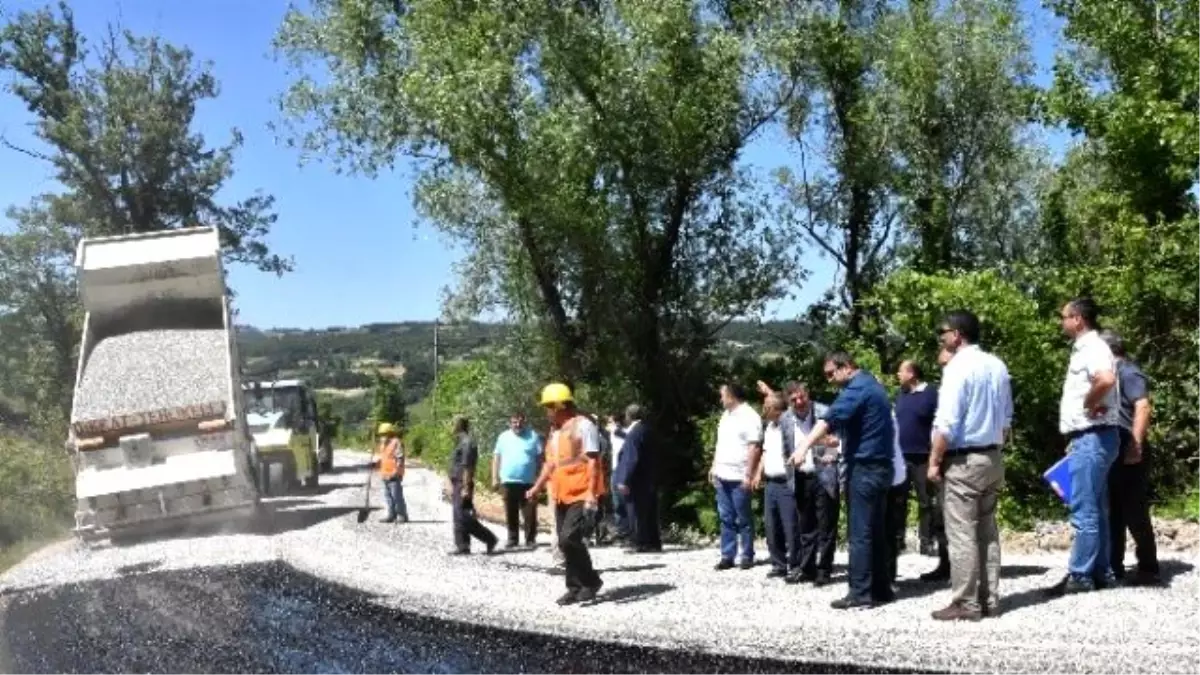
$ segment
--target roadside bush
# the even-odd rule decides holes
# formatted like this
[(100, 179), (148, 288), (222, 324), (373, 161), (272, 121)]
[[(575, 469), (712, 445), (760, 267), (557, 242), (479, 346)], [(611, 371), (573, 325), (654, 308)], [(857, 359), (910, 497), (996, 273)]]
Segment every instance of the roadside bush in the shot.
[(74, 495), (73, 472), (68, 458), (62, 448), (30, 438), (0, 431), (0, 549), (6, 549), (20, 542), (56, 536), (71, 524), (74, 510)]

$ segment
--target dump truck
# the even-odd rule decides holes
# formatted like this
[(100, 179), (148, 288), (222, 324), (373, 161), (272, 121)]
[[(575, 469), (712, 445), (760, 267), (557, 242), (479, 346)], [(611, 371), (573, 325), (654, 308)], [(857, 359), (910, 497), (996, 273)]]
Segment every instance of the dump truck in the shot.
[(318, 485), (320, 473), (332, 469), (333, 457), (332, 439), (324, 433), (317, 412), (316, 401), (312, 391), (302, 379), (280, 379), (243, 383), (247, 411), (246, 418), (258, 453), (259, 489), (262, 494), (288, 491), (296, 487), (312, 488)]
[(120, 533), (179, 528), (255, 514), (259, 505), (254, 448), (245, 417), (239, 362), (217, 228), (199, 227), (109, 237), (85, 238), (78, 243), (75, 264), (84, 319), (67, 445), (75, 467), (76, 535), (87, 541), (103, 540)]

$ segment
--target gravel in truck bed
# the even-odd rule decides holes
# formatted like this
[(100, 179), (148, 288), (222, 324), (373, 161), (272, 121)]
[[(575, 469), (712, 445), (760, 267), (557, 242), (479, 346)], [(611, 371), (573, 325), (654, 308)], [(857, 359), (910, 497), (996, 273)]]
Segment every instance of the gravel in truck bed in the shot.
[[(834, 584), (826, 587), (790, 586), (765, 578), (766, 566), (715, 573), (716, 550), (670, 547), (662, 555), (629, 555), (611, 547), (592, 550), (605, 585), (595, 604), (564, 608), (553, 604), (565, 582), (544, 544), (540, 549), (485, 556), (474, 541), (475, 556), (451, 557), (450, 507), (441, 498), (442, 479), (426, 470), (410, 469), (403, 481), (411, 522), (392, 525), (354, 520), (362, 503), (363, 457), (337, 453), (337, 473), (321, 475), (323, 493), (266, 500), (274, 526), (266, 537), (232, 533), (185, 537), (87, 552), (73, 545), (47, 551), (0, 575), (0, 671), (7, 640), (11, 669), (21, 671), (300, 672), (575, 672), (754, 672), (890, 668), (958, 672), (1193, 673), (1198, 664), (1197, 574), (1192, 553), (1162, 553), (1167, 588), (1123, 588), (1050, 600), (1040, 590), (1062, 578), (1067, 553), (1004, 556), (1002, 615), (976, 623), (939, 624), (928, 615), (949, 601), (948, 586), (915, 581), (936, 562), (910, 553), (901, 557), (899, 601), (871, 611), (836, 612), (828, 604), (845, 593), (845, 552), (838, 553)], [(121, 630), (85, 627), (87, 616), (118, 617), (137, 631), (133, 646), (122, 646)], [(680, 650), (706, 662), (658, 652), (643, 661), (630, 657), (629, 648)], [(509, 640), (493, 628), (552, 637)], [(262, 566), (276, 560), (299, 574)], [(456, 625), (465, 623), (485, 628), (464, 634)], [(379, 483), (375, 480), (371, 503), (379, 507)], [(548, 658), (541, 645), (549, 645), (561, 656)], [(428, 639), (431, 633), (445, 636), (445, 644)], [(421, 617), (430, 617), (428, 630), (419, 627)], [(623, 645), (605, 649), (592, 641)]]
[(107, 337), (95, 345), (85, 365), (75, 396), (73, 421), (85, 421), (225, 400), (228, 396), (229, 377), (226, 335), (223, 329), (171, 329), (167, 330), (145, 330)]

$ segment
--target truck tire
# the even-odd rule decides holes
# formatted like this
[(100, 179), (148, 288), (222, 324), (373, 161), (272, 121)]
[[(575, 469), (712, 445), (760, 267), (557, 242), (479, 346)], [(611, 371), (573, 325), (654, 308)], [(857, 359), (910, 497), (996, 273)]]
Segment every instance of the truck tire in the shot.
[(318, 470), (322, 473), (327, 473), (333, 471), (333, 447), (332, 438), (324, 434), (318, 435)]

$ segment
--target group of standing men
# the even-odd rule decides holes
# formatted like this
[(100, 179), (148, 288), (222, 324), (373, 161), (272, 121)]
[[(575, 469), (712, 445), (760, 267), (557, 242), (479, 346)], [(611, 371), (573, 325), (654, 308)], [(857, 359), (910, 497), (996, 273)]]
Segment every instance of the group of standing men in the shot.
[[(1009, 439), (1014, 407), (1006, 364), (979, 347), (980, 323), (973, 313), (959, 309), (946, 315), (937, 330), (943, 374), (940, 389), (926, 383), (918, 363), (903, 361), (897, 374), (902, 390), (893, 406), (883, 385), (845, 353), (831, 353), (822, 364), (825, 377), (841, 391), (830, 407), (813, 403), (803, 383), (789, 383), (782, 394), (759, 381), (765, 426), (736, 383), (721, 387), (722, 413), (710, 475), (716, 490), (722, 549), (716, 570), (754, 567), (752, 492), (765, 485), (764, 514), (771, 565), (768, 575), (793, 583), (829, 583), (840, 508), (839, 491), (846, 493), (849, 555), (849, 594), (831, 604), (836, 609), (870, 607), (894, 600), (898, 553), (904, 548), (909, 490), (918, 492), (920, 551), (939, 557), (938, 567), (920, 578), (926, 582), (951, 580), (951, 602), (932, 614), (936, 620), (976, 620), (999, 613), (1000, 538), (996, 511), (1004, 479), (1002, 448)], [(1072, 488), (1068, 501), (1076, 534), (1065, 579), (1047, 592), (1054, 595), (1108, 587), (1124, 575), (1124, 532), (1127, 527), (1135, 538), (1138, 567), (1132, 584), (1158, 584), (1158, 566), (1149, 514), (1143, 457), (1150, 410), (1145, 377), (1126, 357), (1119, 335), (1097, 332), (1096, 307), (1089, 299), (1076, 299), (1062, 308), (1062, 329), (1074, 341), (1060, 408), (1060, 429), (1067, 438)]]

